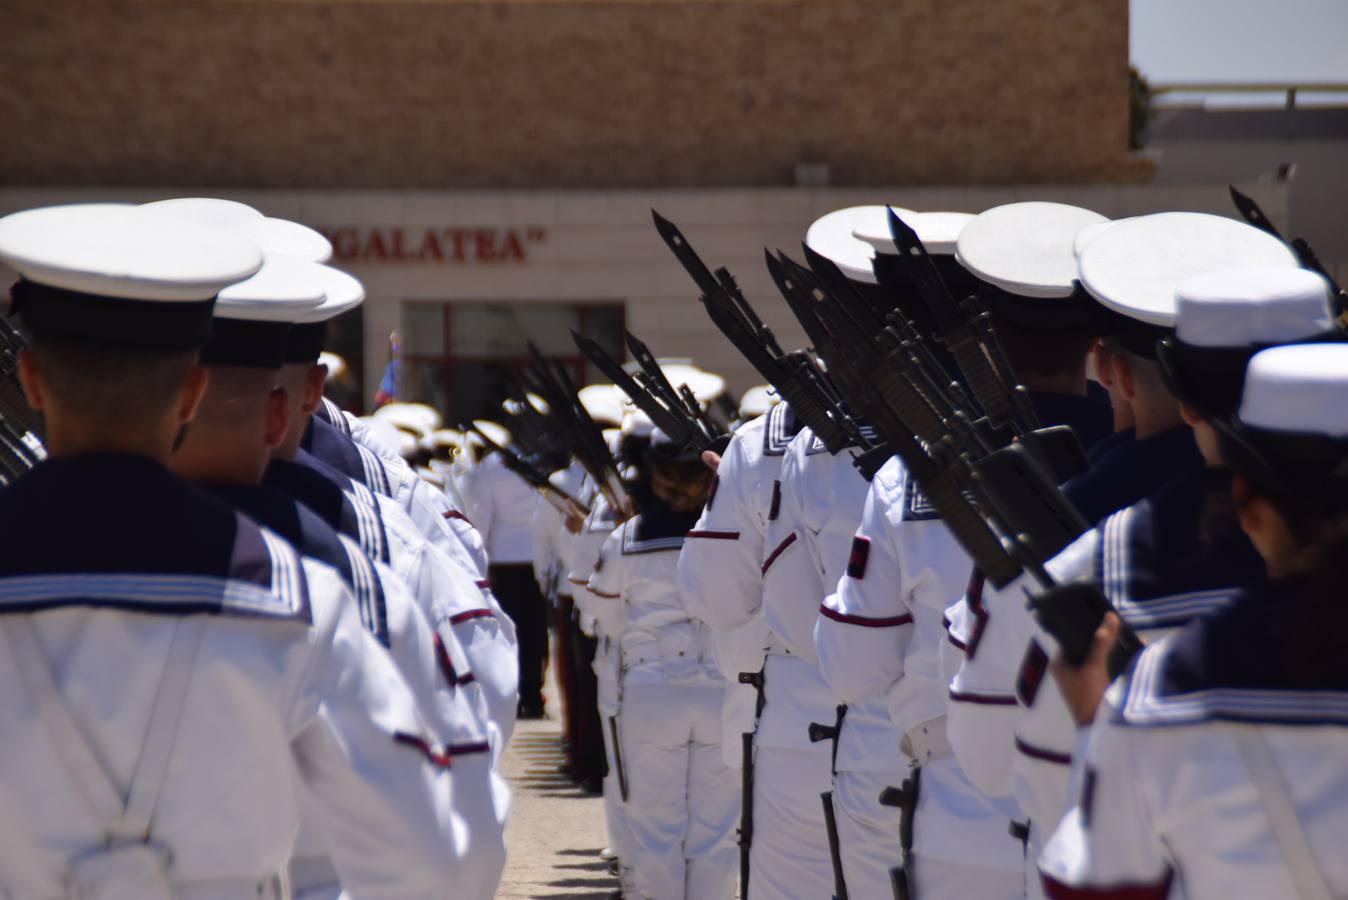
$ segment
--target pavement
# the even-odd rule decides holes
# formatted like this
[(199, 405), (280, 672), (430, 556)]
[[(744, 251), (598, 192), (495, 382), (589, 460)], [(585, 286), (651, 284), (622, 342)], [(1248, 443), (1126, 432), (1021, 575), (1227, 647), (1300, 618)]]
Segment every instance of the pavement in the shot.
[(530, 900), (534, 898), (573, 898), (577, 900), (602, 900), (617, 890), (617, 879), (608, 874), (608, 864), (600, 860), (597, 853), (607, 844), (602, 798), (581, 792), (560, 770), (566, 761), (561, 740), (560, 703), (551, 682), (546, 693), (551, 719), (519, 722), (503, 760), (503, 770), (513, 788), (513, 803), (506, 831), (508, 858), (498, 896), (499, 900)]

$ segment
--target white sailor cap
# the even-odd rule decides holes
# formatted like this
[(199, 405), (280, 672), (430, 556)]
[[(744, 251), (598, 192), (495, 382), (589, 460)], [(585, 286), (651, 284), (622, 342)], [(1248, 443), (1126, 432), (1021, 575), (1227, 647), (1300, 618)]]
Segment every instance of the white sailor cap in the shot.
[(313, 363), (319, 358), (326, 336), (326, 326), (328, 321), (359, 306), (366, 296), (361, 282), (345, 272), (327, 265), (316, 265), (315, 274), (322, 279), (325, 295), (324, 302), (303, 314), (291, 330), (286, 353), (286, 363)]
[(393, 402), (380, 407), (372, 414), (375, 418), (386, 422), (401, 430), (412, 433), (419, 438), (433, 432), (441, 426), (443, 418), (439, 412), (427, 404), (404, 402)]
[(549, 414), (550, 408), (546, 400), (534, 392), (527, 392), (525, 398), (532, 408), (543, 415)]
[[(809, 226), (804, 242), (809, 249), (831, 261), (851, 280), (867, 284), (876, 284), (877, 280), (873, 269), (873, 261), (876, 254), (875, 247), (857, 234), (889, 235), (888, 206), (849, 207), (831, 212), (821, 217)], [(912, 211), (894, 207), (895, 213), (905, 220), (915, 215)]]
[(1242, 425), (1267, 431), (1303, 435), (1316, 435), (1339, 440), (1348, 440), (1348, 404), (1343, 401), (1348, 394), (1348, 343), (1331, 343), (1286, 345), (1263, 350), (1250, 360), (1238, 418)]
[[(965, 226), (976, 217), (972, 214), (960, 212), (913, 212), (898, 208), (893, 208), (896, 215), (915, 232), (929, 254), (936, 256), (948, 256), (956, 253), (957, 242)], [(887, 217), (878, 220), (868, 215), (854, 228), (854, 236), (870, 245), (877, 254), (895, 255), (899, 252), (894, 242)]]
[(620, 450), (622, 435), (621, 429), (617, 427), (611, 427), (601, 429), (601, 435), (606, 444), (611, 454), (617, 455)]
[(1239, 402), (1248, 361), (1257, 351), (1276, 344), (1337, 339), (1343, 337), (1334, 325), (1329, 284), (1319, 275), (1299, 268), (1221, 270), (1189, 278), (1176, 288), (1177, 320), (1175, 334), (1161, 337), (1155, 351), (1168, 387), (1177, 398), (1209, 417), (1233, 415)]
[(328, 374), (328, 378), (335, 380), (341, 379), (348, 372), (348, 365), (345, 358), (335, 353), (325, 351), (319, 354), (318, 362), (327, 368)]
[(155, 213), (167, 213), (174, 216), (208, 224), (229, 227), (237, 227), (249, 222), (256, 222), (266, 218), (262, 212), (244, 203), (219, 198), (189, 197), (155, 201), (141, 205), (142, 209)]
[(217, 299), (211, 336), (202, 352), (202, 361), (211, 365), (229, 365), (273, 369), (283, 365), (290, 328), (302, 314), (322, 303), (325, 296), (322, 279), (314, 272), (320, 266), (290, 257), (264, 255), (264, 264), (256, 275), (223, 289)]
[(262, 266), (262, 255), (255, 245), (225, 228), (149, 215), (128, 204), (80, 204), (33, 209), (0, 218), (0, 259), (18, 272), (22, 280), (11, 289), (15, 309), (36, 332), (102, 343), (167, 348), (199, 347), (208, 335), (215, 297), (227, 286), (251, 277)]
[(739, 402), (738, 411), (741, 418), (747, 420), (766, 414), (774, 406), (781, 402), (781, 398), (770, 385), (756, 385), (745, 391)]
[(333, 246), (321, 233), (300, 223), (266, 216), (254, 208), (238, 202), (214, 198), (179, 198), (143, 204), (142, 208), (152, 213), (170, 215), (234, 228), (258, 246), (265, 254), (290, 256), (317, 263), (327, 262), (332, 256)]
[(623, 392), (613, 384), (592, 384), (578, 390), (578, 399), (592, 420), (601, 426), (608, 425), (616, 427), (620, 425), (623, 419)]
[(1340, 513), (1348, 508), (1348, 405), (1342, 401), (1348, 393), (1348, 343), (1287, 344), (1262, 351), (1250, 360), (1237, 419), (1229, 425), (1217, 420), (1222, 457), (1232, 470), (1248, 478), (1258, 491), (1265, 493), (1286, 509)]
[(361, 417), (361, 421), (366, 425), (370, 438), (381, 448), (390, 453), (401, 455), (404, 433), (398, 429), (391, 423), (374, 415)]
[(462, 433), (454, 429), (446, 429), (442, 428), (431, 432), (421, 439), (419, 443), (422, 450), (434, 454), (446, 455), (451, 453), (462, 446), (463, 437)]
[(1173, 212), (1138, 217), (1116, 223), (1086, 245), (1079, 260), (1079, 279), (1086, 290), (1105, 307), (1128, 318), (1163, 328), (1173, 328), (1176, 318), (1176, 287), (1188, 277), (1223, 269), (1295, 268), (1299, 262), (1287, 244), (1258, 228), (1224, 217), (1201, 213)]
[(494, 443), (502, 447), (509, 447), (513, 439), (511, 433), (503, 426), (493, 421), (479, 419), (472, 422), (474, 427)]
[(686, 363), (661, 363), (660, 368), (672, 387), (677, 391), (683, 385), (687, 385), (699, 403), (705, 406), (725, 393), (726, 383), (723, 377)]
[(1073, 252), (1078, 261), (1085, 247), (1108, 228), (1123, 221), (1129, 221), (1131, 217), (1117, 220), (1107, 220), (1088, 225), (1080, 230), (1073, 242)]
[(415, 468), (415, 472), (421, 480), (442, 491), (446, 488), (446, 484), (445, 476), (431, 467), (420, 466)]
[(333, 255), (333, 248), (329, 240), (316, 230), (297, 222), (273, 217), (264, 218), (242, 222), (238, 227), (241, 232), (267, 253), (285, 255), (316, 263), (327, 263)]
[(958, 240), (957, 257), (963, 266), (980, 280), (1009, 293), (1025, 297), (1050, 299), (1071, 297), (1077, 275), (1077, 263), (1073, 244), (1083, 228), (1108, 222), (1104, 216), (1083, 208), (1051, 202), (1020, 202), (996, 207), (983, 212), (966, 225)]

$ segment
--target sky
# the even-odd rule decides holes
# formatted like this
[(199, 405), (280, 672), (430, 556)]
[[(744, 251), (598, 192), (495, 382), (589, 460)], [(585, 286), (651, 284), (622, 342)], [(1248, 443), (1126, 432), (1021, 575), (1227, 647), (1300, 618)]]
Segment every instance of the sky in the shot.
[(1152, 83), (1181, 82), (1333, 82), (1348, 85), (1348, 0), (1131, 0), (1131, 40), (1133, 62)]

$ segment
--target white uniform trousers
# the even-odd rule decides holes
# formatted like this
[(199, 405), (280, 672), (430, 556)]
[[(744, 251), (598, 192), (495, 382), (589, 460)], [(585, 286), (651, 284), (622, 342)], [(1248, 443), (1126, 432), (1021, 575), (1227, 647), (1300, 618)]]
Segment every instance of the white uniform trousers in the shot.
[(738, 861), (735, 833), (740, 806), (738, 773), (726, 766), (721, 751), (721, 709), (724, 690), (721, 685), (687, 686), (630, 683), (624, 687), (621, 737), (629, 784), (629, 800), (626, 811), (634, 851), (633, 868), (639, 900), (729, 900), (733, 897)]
[(1022, 873), (973, 865), (968, 862), (959, 862), (922, 856), (917, 854), (913, 866), (914, 886), (913, 895), (921, 900), (1000, 900), (1022, 900), (1025, 896)]
[(835, 890), (821, 794), (831, 789), (832, 742), (824, 741), (806, 749), (757, 748), (755, 752), (753, 838), (750, 861), (750, 897), (754, 900), (830, 900)]
[[(603, 738), (608, 770), (603, 782), (603, 799), (609, 848), (617, 855), (619, 863), (619, 877), (625, 891), (631, 890), (631, 867), (634, 854), (631, 837), (626, 818), (626, 808), (622, 795), (618, 766), (613, 743), (613, 732), (608, 713), (601, 713), (603, 720)], [(623, 763), (627, 765), (625, 757)]]
[(834, 779), (834, 805), (844, 876), (849, 896), (859, 898), (885, 898), (892, 892), (890, 870), (902, 863), (902, 854), (899, 830), (901, 811), (896, 807), (881, 805), (879, 795), (888, 787), (901, 785), (912, 771), (904, 768), (884, 771), (839, 771)]

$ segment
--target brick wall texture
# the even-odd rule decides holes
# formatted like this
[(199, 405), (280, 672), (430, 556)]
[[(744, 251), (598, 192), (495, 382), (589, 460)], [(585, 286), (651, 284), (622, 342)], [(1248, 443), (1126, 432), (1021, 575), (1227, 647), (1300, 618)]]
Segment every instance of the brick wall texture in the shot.
[(0, 183), (14, 185), (137, 185), (418, 188), (587, 188), (787, 185), (798, 163), (827, 163), (833, 185), (1135, 182), (1149, 170), (1127, 154), (1128, 0), (479, 0), (210, 0), (8, 0), (0, 6), (0, 124)]

